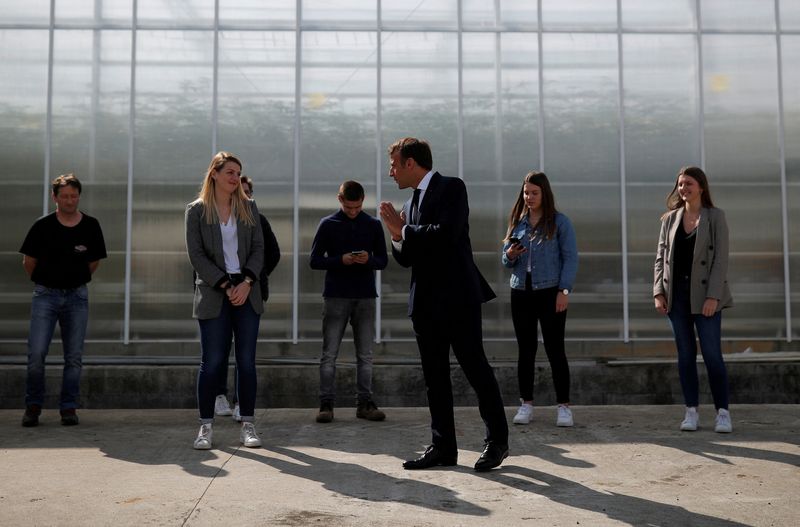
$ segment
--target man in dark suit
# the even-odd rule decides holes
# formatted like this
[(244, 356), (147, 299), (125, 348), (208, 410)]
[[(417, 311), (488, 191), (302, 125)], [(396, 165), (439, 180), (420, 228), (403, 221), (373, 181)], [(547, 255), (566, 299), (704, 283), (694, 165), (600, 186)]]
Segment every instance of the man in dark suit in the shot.
[(414, 138), (403, 138), (389, 146), (390, 174), (400, 189), (412, 187), (415, 193), (399, 214), (390, 202), (381, 202), (380, 214), (392, 238), (393, 254), (399, 264), (412, 269), (409, 299), (409, 312), (419, 348), (431, 416), (432, 443), (420, 458), (403, 462), (404, 469), (422, 469), (438, 466), (456, 465), (458, 454), (455, 432), (449, 354), (450, 346), (466, 377), (478, 396), (480, 414), (486, 426), (485, 449), (474, 467), (481, 472), (499, 466), (508, 454), (508, 427), (501, 395), (491, 366), (486, 358), (482, 342), (481, 304), (496, 296), (475, 265), (469, 235), (468, 217), (469, 211), (466, 187), (461, 179), (443, 176), (432, 170), (432, 154), (428, 143)]

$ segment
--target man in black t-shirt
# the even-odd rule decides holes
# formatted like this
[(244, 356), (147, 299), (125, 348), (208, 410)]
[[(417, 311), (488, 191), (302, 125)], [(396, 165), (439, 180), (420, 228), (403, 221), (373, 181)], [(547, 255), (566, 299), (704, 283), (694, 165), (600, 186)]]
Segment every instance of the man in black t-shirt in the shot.
[(30, 229), (20, 250), (23, 255), (23, 266), (35, 285), (32, 302), (28, 349), (26, 392), (26, 410), (22, 421), (23, 427), (37, 426), (45, 394), (45, 360), (57, 321), (61, 329), (64, 358), (64, 366), (60, 399), (61, 425), (78, 425), (76, 412), (79, 402), (79, 388), (84, 339), (88, 321), (88, 283), (99, 264), (99, 260), (107, 256), (103, 235), (98, 221), (78, 210), (82, 185), (73, 174), (58, 176), (52, 183), (52, 194), (57, 210), (38, 219)]

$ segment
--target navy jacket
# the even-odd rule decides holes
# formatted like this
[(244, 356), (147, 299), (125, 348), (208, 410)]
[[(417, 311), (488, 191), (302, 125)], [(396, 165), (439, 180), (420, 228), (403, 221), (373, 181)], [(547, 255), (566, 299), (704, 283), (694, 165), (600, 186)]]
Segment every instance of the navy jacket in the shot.
[[(496, 296), (474, 262), (468, 226), (469, 209), (466, 187), (463, 181), (457, 178), (441, 176), (437, 171), (433, 175), (422, 199), (419, 224), (405, 226), (405, 237), (400, 252), (393, 246), (393, 254), (399, 265), (412, 268), (409, 301), (409, 316), (435, 319), (446, 311), (453, 311), (489, 301)], [(403, 206), (406, 218), (410, 218), (411, 198)]]
[[(309, 262), (311, 269), (326, 270), (325, 283), (323, 296), (333, 298), (373, 298), (377, 296), (374, 271), (385, 269), (388, 259), (382, 223), (362, 210), (355, 219), (351, 219), (340, 210), (321, 220), (313, 242)], [(370, 254), (367, 264), (344, 265), (341, 255), (362, 249)]]

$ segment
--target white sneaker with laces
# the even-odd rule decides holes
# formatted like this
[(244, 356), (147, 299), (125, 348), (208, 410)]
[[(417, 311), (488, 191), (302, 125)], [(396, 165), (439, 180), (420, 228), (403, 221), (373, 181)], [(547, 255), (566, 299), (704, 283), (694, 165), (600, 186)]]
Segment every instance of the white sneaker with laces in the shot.
[(228, 416), (233, 415), (228, 401), (226, 395), (221, 394), (216, 397), (215, 404), (215, 414), (221, 416)]
[(242, 418), (241, 417), (240, 411), (240, 407), (238, 403), (236, 403), (232, 414), (232, 418), (234, 421), (241, 422)]
[(212, 448), (212, 438), (213, 432), (211, 423), (206, 423), (201, 425), (199, 432), (194, 442), (193, 448), (199, 450), (208, 450)]
[(571, 410), (568, 406), (562, 404), (558, 406), (557, 420), (556, 425), (560, 427), (571, 427), (574, 425), (573, 418)]
[(714, 431), (718, 433), (732, 433), (732, 424), (729, 411), (725, 409), (719, 409), (716, 418), (716, 422)]
[(529, 424), (532, 418), (533, 411), (533, 407), (530, 403), (526, 403), (521, 400), (521, 405), (513, 419), (513, 424)]
[(243, 422), (240, 434), (240, 440), (243, 445), (251, 448), (260, 447), (262, 443), (259, 437), (256, 432), (255, 428), (254, 423), (250, 422)]
[(680, 426), (680, 431), (695, 431), (698, 429), (699, 419), (699, 415), (696, 407), (686, 407), (685, 416)]

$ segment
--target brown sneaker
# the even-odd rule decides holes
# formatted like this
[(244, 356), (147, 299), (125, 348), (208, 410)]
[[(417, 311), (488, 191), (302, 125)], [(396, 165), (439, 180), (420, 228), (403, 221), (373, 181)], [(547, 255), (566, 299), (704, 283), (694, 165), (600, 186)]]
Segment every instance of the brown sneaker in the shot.
[(39, 416), (41, 413), (41, 405), (28, 405), (23, 416), (22, 421), (22, 427), (36, 427), (39, 423)]
[(371, 400), (359, 402), (357, 409), (356, 417), (373, 421), (381, 421), (385, 419), (385, 413), (378, 409), (374, 402)]
[(61, 419), (61, 424), (65, 426), (73, 426), (79, 424), (79, 420), (75, 409), (64, 409), (60, 411)]
[(329, 423), (333, 421), (334, 416), (333, 407), (331, 403), (327, 402), (323, 402), (320, 407), (319, 413), (316, 418), (316, 422), (321, 423)]

